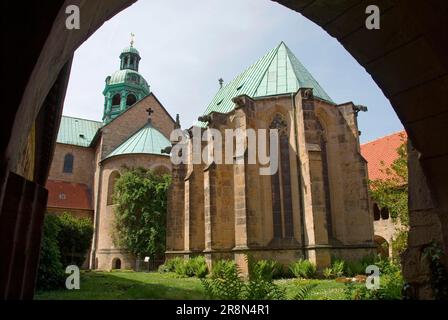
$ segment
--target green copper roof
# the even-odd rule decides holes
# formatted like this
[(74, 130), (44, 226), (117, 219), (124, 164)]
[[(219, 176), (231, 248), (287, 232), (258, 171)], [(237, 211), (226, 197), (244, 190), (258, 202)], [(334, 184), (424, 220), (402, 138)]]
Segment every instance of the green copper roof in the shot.
[(290, 93), (295, 93), (300, 88), (313, 88), (313, 94), (317, 97), (332, 102), (330, 98), (319, 84), (282, 41), (278, 46), (270, 51), (255, 63), (218, 91), (211, 103), (206, 108), (205, 115), (214, 112), (226, 113), (234, 110), (235, 104), (231, 101), (234, 97), (245, 94), (252, 98), (285, 94)]
[(106, 158), (109, 158), (115, 156), (127, 154), (151, 154), (162, 155), (169, 156), (166, 154), (164, 154), (160, 151), (171, 145), (170, 141), (159, 131), (152, 126), (150, 122), (141, 129), (136, 133), (129, 138), (109, 154)]
[(132, 46), (128, 46), (130, 47), (127, 47), (122, 50), (122, 54), (127, 53), (132, 53), (136, 54), (140, 56), (139, 51), (135, 48)]
[(121, 84), (125, 83), (139, 85), (143, 86), (148, 92), (149, 94), (149, 87), (145, 79), (139, 73), (139, 72), (129, 69), (122, 69), (124, 70), (119, 70), (115, 72), (111, 75), (110, 79), (107, 85)]
[(85, 147), (89, 146), (96, 133), (102, 126), (102, 122), (100, 122), (89, 120), (65, 116), (62, 116), (57, 138), (57, 143), (69, 144), (74, 145)]

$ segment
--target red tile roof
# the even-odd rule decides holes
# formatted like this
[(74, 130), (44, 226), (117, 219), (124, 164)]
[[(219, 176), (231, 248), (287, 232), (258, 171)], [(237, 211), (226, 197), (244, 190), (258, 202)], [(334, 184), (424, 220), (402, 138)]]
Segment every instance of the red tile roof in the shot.
[(46, 186), (49, 192), (47, 206), (50, 207), (63, 208), (78, 209), (89, 210), (93, 210), (91, 200), (91, 193), (87, 185), (84, 184), (67, 182), (52, 180), (48, 180)]
[(381, 179), (387, 179), (387, 174), (381, 171), (390, 166), (394, 160), (398, 158), (397, 148), (407, 140), (407, 135), (404, 130), (361, 145), (361, 153), (368, 163), (368, 175), (370, 180)]

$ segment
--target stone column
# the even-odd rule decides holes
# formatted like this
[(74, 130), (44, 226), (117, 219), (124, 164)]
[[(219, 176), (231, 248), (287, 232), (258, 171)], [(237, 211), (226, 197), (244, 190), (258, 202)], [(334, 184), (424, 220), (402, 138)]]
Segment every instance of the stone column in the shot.
[(166, 245), (167, 257), (168, 258), (176, 254), (177, 251), (184, 251), (184, 234), (185, 228), (184, 224), (185, 196), (185, 164), (180, 164), (176, 165), (172, 164), (172, 182), (170, 187), (168, 196), (167, 217)]
[[(185, 216), (184, 220), (185, 224), (184, 235), (185, 240), (184, 245), (187, 256), (204, 251), (205, 245), (204, 214), (204, 165), (201, 158), (202, 151), (201, 148), (195, 148), (194, 141), (190, 140), (190, 144), (189, 148), (190, 152), (189, 159), (188, 172), (185, 179), (185, 186), (184, 190), (185, 194)], [(198, 164), (193, 161), (195, 158), (195, 154), (201, 162)], [(202, 144), (200, 141), (200, 145), (202, 148)]]
[(205, 246), (205, 250), (207, 262), (210, 268), (212, 267), (213, 256), (212, 252), (215, 247), (214, 238), (215, 238), (217, 209), (216, 204), (217, 197), (216, 188), (216, 166), (214, 162), (204, 169), (204, 210)]
[(127, 93), (124, 89), (122, 92), (121, 90), (121, 97), (120, 106), (120, 110), (122, 111), (126, 110), (126, 103)]
[(330, 251), (328, 247), (329, 242), (327, 228), (326, 230), (327, 222), (323, 167), (319, 127), (315, 113), (312, 89), (300, 89), (296, 99), (296, 103), (298, 111), (296, 116), (297, 118), (299, 155), (302, 160), (302, 169), (303, 184), (302, 188), (305, 188), (304, 199), (304, 230), (306, 234), (304, 246), (309, 259), (317, 265), (320, 270), (331, 263)]
[(427, 181), (420, 164), (418, 151), (412, 147), (410, 140), (408, 140), (408, 166), (409, 176), (408, 180), (409, 204), (409, 223), (408, 246), (402, 257), (403, 275), (410, 288), (406, 294), (416, 299), (433, 299), (434, 295), (430, 284), (431, 278), (431, 273), (427, 259), (424, 256), (424, 250), (432, 241), (443, 244), (441, 224), (438, 216), (439, 210), (430, 192)]

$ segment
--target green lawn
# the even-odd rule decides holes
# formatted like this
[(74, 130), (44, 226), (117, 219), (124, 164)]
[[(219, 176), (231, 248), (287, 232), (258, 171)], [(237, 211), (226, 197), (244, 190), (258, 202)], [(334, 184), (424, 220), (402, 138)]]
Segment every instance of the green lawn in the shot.
[[(154, 272), (150, 273), (136, 272), (90, 272), (81, 272), (80, 290), (62, 290), (43, 292), (39, 292), (35, 295), (35, 299), (43, 300), (48, 299), (74, 299), (99, 300), (144, 299), (206, 299), (205, 294), (199, 279), (193, 278), (178, 278), (174, 273), (162, 274)], [(335, 282), (334, 280), (307, 280), (285, 279), (283, 280), (276, 280), (276, 283), (285, 288), (288, 296), (293, 296), (298, 285), (309, 283), (313, 283), (317, 284), (311, 294), (310, 299), (329, 299), (333, 300), (344, 299), (344, 284)]]

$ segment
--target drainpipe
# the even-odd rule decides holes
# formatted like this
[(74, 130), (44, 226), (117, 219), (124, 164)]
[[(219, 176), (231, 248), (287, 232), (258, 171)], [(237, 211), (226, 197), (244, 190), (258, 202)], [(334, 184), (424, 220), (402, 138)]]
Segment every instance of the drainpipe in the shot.
[(304, 205), (304, 191), (302, 187), (302, 165), (301, 160), (299, 154), (298, 140), (297, 113), (297, 109), (295, 101), (295, 94), (291, 93), (291, 100), (293, 112), (294, 130), (295, 139), (294, 139), (296, 150), (296, 159), (298, 166), (298, 186), (300, 193), (300, 199), (299, 203), (300, 207), (301, 234), (302, 252), (304, 259), (307, 259), (307, 252), (305, 249), (305, 236)]

